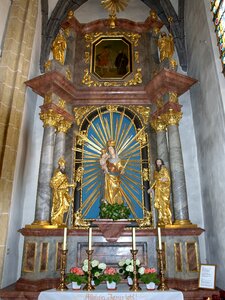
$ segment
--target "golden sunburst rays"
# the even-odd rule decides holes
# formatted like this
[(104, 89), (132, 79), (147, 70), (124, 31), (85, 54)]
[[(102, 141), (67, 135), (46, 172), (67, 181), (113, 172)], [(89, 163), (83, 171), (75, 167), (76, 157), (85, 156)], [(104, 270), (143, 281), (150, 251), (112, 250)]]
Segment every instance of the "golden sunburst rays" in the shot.
[[(103, 113), (99, 107), (96, 117), (91, 121), (86, 117), (87, 123), (88, 121), (87, 135), (80, 135), (84, 142), (83, 149), (76, 148), (77, 152), (82, 152), (82, 159), (76, 159), (76, 163), (83, 163), (84, 172), (83, 179), (80, 187), (81, 193), (81, 203), (83, 215), (90, 219), (97, 218), (99, 213), (99, 206), (104, 193), (104, 174), (101, 168), (100, 163), (101, 150), (107, 147), (107, 141), (114, 138), (116, 145), (116, 150), (123, 166), (125, 166), (125, 173), (121, 177), (121, 191), (124, 201), (128, 206), (134, 218), (139, 217), (140, 219), (140, 210), (137, 214), (138, 206), (142, 211), (143, 205), (142, 165), (141, 152), (141, 146), (137, 139), (144, 129), (144, 128), (137, 131), (134, 123), (134, 119), (129, 118), (125, 113), (125, 109), (119, 112), (105, 111)], [(93, 215), (93, 210), (98, 210)]]
[(127, 7), (129, 0), (102, 0), (101, 3), (104, 8), (109, 11), (109, 13), (113, 14), (117, 12), (118, 14), (118, 12), (123, 10)]

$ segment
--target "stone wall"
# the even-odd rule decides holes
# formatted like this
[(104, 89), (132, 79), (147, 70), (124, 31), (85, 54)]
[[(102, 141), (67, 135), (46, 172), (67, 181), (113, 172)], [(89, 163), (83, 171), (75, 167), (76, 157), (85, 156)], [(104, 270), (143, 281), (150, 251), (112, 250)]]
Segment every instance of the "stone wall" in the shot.
[(201, 182), (205, 228), (207, 264), (217, 264), (217, 286), (224, 289), (225, 285), (224, 275), (225, 271), (225, 243), (223, 237), (225, 233), (225, 217), (224, 219), (225, 203), (224, 199), (225, 189), (224, 181), (225, 175), (225, 139), (224, 102), (222, 94), (222, 83), (224, 87), (224, 79), (220, 62), (218, 49), (216, 49), (216, 39), (213, 30), (213, 24), (211, 21), (210, 5), (209, 1), (199, 0), (197, 1), (186, 1), (185, 10), (185, 28), (187, 40), (188, 62), (188, 75), (199, 80), (199, 83), (192, 88), (191, 93), (191, 99), (197, 147), (197, 151)]

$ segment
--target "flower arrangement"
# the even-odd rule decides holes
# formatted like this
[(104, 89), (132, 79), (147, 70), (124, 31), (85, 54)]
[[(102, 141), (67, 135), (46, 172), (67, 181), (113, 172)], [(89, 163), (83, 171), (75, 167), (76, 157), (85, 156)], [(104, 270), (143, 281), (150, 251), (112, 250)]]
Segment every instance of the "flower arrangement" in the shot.
[[(91, 271), (93, 282), (94, 280), (95, 285), (99, 285), (100, 284), (102, 280), (102, 276), (105, 269), (106, 269), (106, 265), (105, 263), (101, 263), (97, 260), (92, 260), (91, 263)], [(87, 276), (88, 273), (88, 259), (84, 259), (82, 269)]]
[(115, 220), (122, 219), (128, 219), (130, 212), (129, 208), (123, 204), (117, 204), (119, 203), (111, 204), (110, 204), (106, 202), (102, 202), (100, 206), (100, 218), (105, 219), (111, 219)]
[(73, 282), (77, 282), (78, 285), (82, 285), (80, 284), (88, 282), (87, 281), (87, 277), (82, 269), (78, 267), (73, 267), (69, 270), (71, 271), (66, 275), (66, 280), (68, 283)]
[(145, 274), (141, 274), (140, 279), (143, 283), (147, 284), (151, 282), (154, 282), (155, 284), (159, 284), (160, 281), (158, 277), (157, 272), (155, 268), (145, 268), (144, 273)]
[[(127, 278), (129, 275), (132, 279), (134, 277), (133, 272), (134, 272), (133, 259), (123, 259), (125, 260), (121, 260), (118, 264), (120, 268), (119, 271), (119, 273), (125, 278)], [(140, 260), (138, 259), (136, 259), (136, 269), (138, 278), (140, 278), (141, 275), (145, 273), (144, 272), (145, 268), (141, 266)]]
[(115, 268), (111, 267), (107, 267), (104, 271), (104, 273), (102, 277), (102, 280), (108, 281), (109, 283), (116, 282), (114, 283), (119, 283), (120, 279), (121, 281), (121, 277), (120, 275)]

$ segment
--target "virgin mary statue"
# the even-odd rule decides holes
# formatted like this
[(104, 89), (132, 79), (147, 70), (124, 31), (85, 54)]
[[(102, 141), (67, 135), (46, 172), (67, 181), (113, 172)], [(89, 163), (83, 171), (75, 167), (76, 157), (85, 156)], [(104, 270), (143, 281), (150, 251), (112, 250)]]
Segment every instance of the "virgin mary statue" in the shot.
[(122, 166), (121, 161), (115, 150), (115, 142), (114, 140), (110, 140), (107, 142), (107, 146), (108, 154), (104, 156), (105, 158), (105, 164), (103, 164), (103, 162), (100, 163), (102, 168), (103, 169), (105, 174), (104, 195), (104, 199), (107, 203), (112, 204), (122, 204), (123, 202), (121, 188), (121, 182), (120, 175), (124, 173), (124, 166)]

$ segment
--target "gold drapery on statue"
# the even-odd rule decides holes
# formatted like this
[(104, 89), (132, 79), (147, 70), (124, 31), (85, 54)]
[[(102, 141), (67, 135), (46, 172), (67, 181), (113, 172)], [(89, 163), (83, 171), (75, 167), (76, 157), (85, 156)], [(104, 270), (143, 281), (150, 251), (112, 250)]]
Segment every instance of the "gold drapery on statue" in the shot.
[(51, 224), (54, 225), (59, 225), (63, 224), (63, 218), (65, 213), (67, 213), (70, 205), (71, 200), (71, 196), (69, 194), (69, 187), (75, 187), (75, 185), (73, 184), (69, 184), (67, 177), (68, 176), (64, 173), (65, 171), (65, 162), (64, 158), (60, 158), (58, 162), (58, 167), (55, 171), (50, 183), (53, 193), (53, 197), (51, 215)]
[[(104, 191), (104, 200), (110, 204), (122, 204), (123, 202), (121, 188), (121, 182), (120, 175), (124, 173), (124, 168), (119, 157), (118, 156), (115, 149), (115, 141), (111, 140), (110, 139), (107, 143), (108, 150), (109, 154), (104, 152), (103, 150), (105, 157), (105, 165), (101, 162), (100, 162), (102, 170), (103, 170), (105, 174)], [(104, 158), (104, 156), (101, 157)]]
[(154, 201), (154, 205), (155, 207), (158, 211), (158, 225), (161, 226), (172, 224), (172, 216), (170, 208), (170, 186), (171, 182), (169, 172), (166, 167), (163, 164), (158, 172), (156, 169), (154, 172), (154, 182), (153, 187), (155, 191)]

